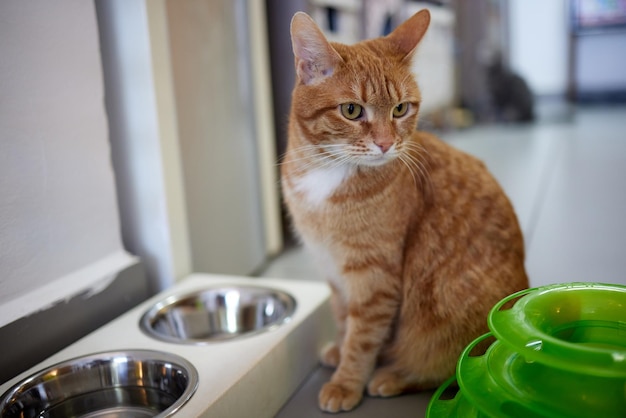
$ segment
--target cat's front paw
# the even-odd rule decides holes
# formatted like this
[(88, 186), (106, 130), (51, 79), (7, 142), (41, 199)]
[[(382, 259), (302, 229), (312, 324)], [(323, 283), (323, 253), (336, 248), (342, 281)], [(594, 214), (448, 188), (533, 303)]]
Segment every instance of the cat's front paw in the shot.
[(320, 409), (326, 412), (330, 412), (334, 413), (342, 411), (349, 411), (353, 409), (358, 405), (362, 398), (362, 390), (354, 389), (338, 383), (328, 382), (321, 389), (318, 400)]
[(338, 367), (340, 360), (340, 351), (339, 346), (335, 343), (330, 343), (324, 347), (321, 352), (320, 359), (321, 363), (325, 366), (334, 368)]

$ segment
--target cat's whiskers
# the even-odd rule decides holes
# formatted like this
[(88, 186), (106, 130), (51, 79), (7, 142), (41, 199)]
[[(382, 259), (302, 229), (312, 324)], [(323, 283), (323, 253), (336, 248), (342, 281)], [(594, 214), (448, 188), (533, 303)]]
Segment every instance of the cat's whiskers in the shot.
[(295, 170), (295, 174), (301, 174), (313, 169), (325, 168), (330, 166), (334, 164), (335, 159), (333, 155), (329, 154), (319, 154), (314, 157), (309, 158), (304, 164), (300, 164)]
[[(311, 158), (315, 158), (325, 154), (329, 154), (331, 153), (323, 149), (327, 147), (330, 148), (339, 146), (343, 146), (340, 144), (333, 144), (327, 145), (323, 147), (319, 145), (309, 144), (296, 147), (293, 151), (293, 153), (303, 155), (298, 158), (290, 158), (287, 162), (283, 157), (276, 165), (282, 165), (289, 161), (290, 162), (306, 160)], [(283, 156), (284, 158), (288, 153), (287, 151)]]
[(402, 144), (406, 148), (407, 152), (400, 152), (400, 158), (410, 171), (413, 176), (414, 172), (420, 180), (420, 185), (423, 189), (425, 186), (424, 181), (431, 192), (433, 191), (432, 182), (429, 174), (430, 172), (427, 166), (428, 164), (428, 159), (422, 157), (428, 152), (420, 145), (413, 142), (406, 142)]
[(326, 160), (324, 165), (319, 167), (319, 168), (323, 168), (330, 169), (336, 168), (346, 164), (352, 162), (352, 159), (350, 155), (345, 153), (340, 153), (342, 154), (337, 154), (333, 155), (334, 159)]
[[(363, 152), (363, 148), (341, 143), (339, 144), (308, 144), (297, 147), (292, 151), (300, 157), (280, 161), (279, 166), (288, 162), (296, 164), (294, 175), (301, 175), (313, 169), (333, 169), (348, 164), (355, 166), (369, 166), (369, 159), (373, 154), (369, 152)], [(405, 165), (413, 179), (415, 186), (421, 188), (428, 187), (432, 190), (432, 186), (427, 167), (428, 159), (422, 156), (428, 152), (420, 145), (410, 141), (404, 141), (396, 149), (395, 158), (399, 159), (403, 165)]]
[[(313, 145), (306, 145), (296, 149), (299, 151), (302, 156), (295, 158), (284, 159), (276, 165), (284, 165), (290, 163), (294, 163), (293, 175), (298, 176), (302, 175), (311, 170), (317, 169), (332, 168), (342, 165), (345, 161), (345, 158), (339, 154), (326, 151), (319, 152), (319, 146)], [(280, 178), (277, 183), (280, 184)], [(309, 152), (311, 151), (316, 151), (313, 153)]]
[(312, 169), (330, 169), (335, 168), (350, 162), (351, 158), (349, 153), (343, 152), (345, 148), (345, 144), (326, 144), (322, 146), (309, 144), (298, 147), (294, 151), (302, 156), (298, 158), (292, 158), (279, 164), (292, 163), (298, 163), (296, 168), (294, 174), (299, 175), (304, 173)]
[(320, 145), (308, 144), (295, 148), (293, 153), (303, 155), (298, 158), (291, 158), (288, 160), (282, 159), (282, 161), (278, 162), (277, 165), (283, 165), (289, 162), (296, 162), (318, 158), (325, 155), (332, 155), (332, 153), (323, 149), (326, 147), (341, 146), (341, 144), (333, 144), (322, 147)]
[(411, 164), (412, 162), (409, 158), (407, 162), (407, 157), (401, 154), (398, 159), (406, 166), (413, 180), (415, 186), (418, 187), (417, 180), (418, 177), (420, 180), (420, 184), (423, 188), (423, 185), (421, 177), (414, 172)]

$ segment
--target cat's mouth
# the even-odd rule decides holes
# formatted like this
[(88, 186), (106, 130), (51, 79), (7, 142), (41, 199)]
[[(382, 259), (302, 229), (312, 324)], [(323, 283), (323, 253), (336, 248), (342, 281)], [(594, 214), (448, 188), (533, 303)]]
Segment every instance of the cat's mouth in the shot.
[(358, 157), (358, 165), (364, 166), (375, 167), (379, 167), (384, 165), (392, 161), (397, 158), (397, 153), (393, 152), (389, 152), (385, 153), (377, 154), (372, 155), (372, 154)]
[(336, 164), (346, 164), (358, 167), (379, 167), (385, 165), (399, 157), (399, 151), (393, 146), (383, 152), (379, 149), (374, 147), (367, 148), (350, 146), (332, 146), (323, 148), (322, 158), (325, 163), (329, 163), (328, 157), (332, 158)]

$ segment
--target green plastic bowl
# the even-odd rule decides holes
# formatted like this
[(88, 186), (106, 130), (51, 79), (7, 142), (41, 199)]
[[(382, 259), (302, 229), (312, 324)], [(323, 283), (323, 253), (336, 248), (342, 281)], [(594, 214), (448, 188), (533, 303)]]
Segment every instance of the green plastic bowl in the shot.
[[(523, 355), (527, 361), (534, 361), (577, 374), (613, 378), (626, 378), (626, 286), (591, 283), (573, 283), (555, 285), (521, 291), (506, 298), (495, 305), (488, 317), (489, 328), (497, 339), (514, 351)], [(515, 300), (517, 302), (509, 309), (504, 308)], [(622, 387), (623, 395), (626, 388)]]
[(551, 365), (529, 360), (498, 340), (491, 344), (484, 355), (474, 356), (470, 354), (474, 348), (491, 335), (487, 333), (469, 345), (460, 357), (457, 369), (457, 379), (462, 392), (467, 401), (487, 416), (500, 417), (519, 417), (536, 418), (540, 417), (585, 418), (592, 417), (615, 418), (626, 416), (626, 379), (620, 378), (588, 375), (556, 368)]
[[(493, 308), (488, 317), (489, 328), (492, 332), (476, 339), (464, 351), (459, 359), (455, 378), (448, 381), (435, 393), (428, 406), (427, 417), (465, 417), (584, 418), (591, 417), (626, 418), (626, 286), (594, 283), (569, 283), (524, 290), (505, 298)], [(444, 394), (456, 380), (459, 389), (452, 399), (445, 399)]]

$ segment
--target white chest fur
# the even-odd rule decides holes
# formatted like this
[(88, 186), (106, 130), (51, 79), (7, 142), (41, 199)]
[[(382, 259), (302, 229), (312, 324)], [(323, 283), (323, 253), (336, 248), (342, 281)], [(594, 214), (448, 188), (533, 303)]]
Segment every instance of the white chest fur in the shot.
[(327, 168), (317, 168), (309, 171), (300, 177), (296, 178), (293, 183), (294, 191), (302, 194), (307, 203), (313, 206), (318, 206), (331, 196), (344, 180), (352, 174), (352, 168), (343, 164), (342, 166)]
[(328, 248), (322, 243), (313, 240), (304, 238), (305, 247), (310, 255), (315, 261), (318, 271), (322, 274), (324, 279), (332, 283), (336, 290), (345, 296), (346, 296), (346, 287), (338, 268), (335, 259)]

